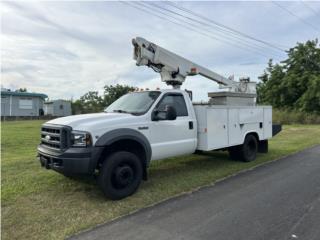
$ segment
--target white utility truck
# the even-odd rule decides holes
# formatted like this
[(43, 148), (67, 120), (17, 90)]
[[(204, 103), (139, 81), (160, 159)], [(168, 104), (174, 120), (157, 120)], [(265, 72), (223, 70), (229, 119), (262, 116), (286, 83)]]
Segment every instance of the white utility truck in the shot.
[[(131, 92), (123, 96), (110, 105), (102, 113), (78, 115), (58, 118), (43, 124), (41, 131), (41, 142), (37, 149), (41, 165), (46, 168), (55, 170), (67, 176), (78, 174), (97, 175), (99, 184), (106, 197), (113, 199), (121, 199), (134, 193), (139, 186), (142, 179), (147, 180), (147, 169), (151, 161), (176, 156), (195, 153), (197, 151), (228, 150), (232, 159), (239, 159), (243, 161), (253, 161), (256, 157), (257, 152), (268, 152), (268, 139), (281, 130), (281, 125), (272, 125), (272, 108), (268, 106), (256, 106), (255, 102), (256, 94), (255, 83), (243, 78), (238, 82), (219, 75), (142, 38), (137, 37), (132, 41), (134, 48), (134, 56), (137, 66), (147, 66), (160, 73), (162, 81), (174, 87), (172, 89)], [(223, 92), (209, 93), (209, 101), (205, 103), (192, 103), (192, 93), (179, 88), (187, 76), (193, 76), (198, 74), (218, 83), (228, 90)]]

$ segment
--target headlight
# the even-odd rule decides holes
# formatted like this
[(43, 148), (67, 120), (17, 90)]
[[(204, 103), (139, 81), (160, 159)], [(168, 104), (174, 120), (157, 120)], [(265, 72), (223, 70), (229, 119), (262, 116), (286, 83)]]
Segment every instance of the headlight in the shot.
[(72, 131), (71, 136), (71, 145), (74, 147), (86, 147), (91, 146), (92, 143), (91, 136), (90, 134), (86, 132), (76, 131)]

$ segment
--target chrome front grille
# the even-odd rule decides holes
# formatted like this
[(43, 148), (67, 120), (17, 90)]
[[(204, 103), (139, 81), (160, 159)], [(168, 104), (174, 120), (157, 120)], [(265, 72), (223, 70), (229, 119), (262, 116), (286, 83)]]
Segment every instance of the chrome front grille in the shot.
[(67, 129), (57, 126), (50, 126), (44, 125), (41, 130), (41, 144), (51, 148), (58, 149), (63, 149), (67, 147)]

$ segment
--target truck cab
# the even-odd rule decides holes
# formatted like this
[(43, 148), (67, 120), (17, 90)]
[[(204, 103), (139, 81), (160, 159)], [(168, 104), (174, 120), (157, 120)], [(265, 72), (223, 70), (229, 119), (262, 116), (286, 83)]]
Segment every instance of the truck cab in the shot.
[[(120, 98), (108, 107), (101, 113), (77, 115), (54, 119), (44, 124), (41, 130), (41, 141), (38, 150), (41, 165), (49, 169), (55, 170), (67, 176), (83, 174), (92, 175), (96, 173), (100, 174), (107, 159), (118, 152), (125, 152), (137, 158), (141, 166), (141, 178), (147, 179), (147, 168), (151, 160), (155, 160), (192, 153), (197, 149), (197, 122), (191, 100), (187, 92), (176, 89), (169, 90), (144, 91), (128, 93)], [(118, 169), (120, 175), (132, 178), (134, 166), (127, 164), (132, 169), (124, 168), (123, 172)], [(120, 197), (106, 193), (108, 197), (117, 199)]]

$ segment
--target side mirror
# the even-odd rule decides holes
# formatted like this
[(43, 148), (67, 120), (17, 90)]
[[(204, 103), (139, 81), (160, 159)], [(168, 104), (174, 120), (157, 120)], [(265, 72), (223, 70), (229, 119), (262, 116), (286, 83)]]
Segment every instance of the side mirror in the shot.
[(166, 120), (175, 120), (177, 116), (177, 115), (176, 111), (174, 107), (169, 105), (166, 105), (165, 110), (161, 110), (155, 109), (154, 110), (152, 114), (152, 119), (153, 121)]

